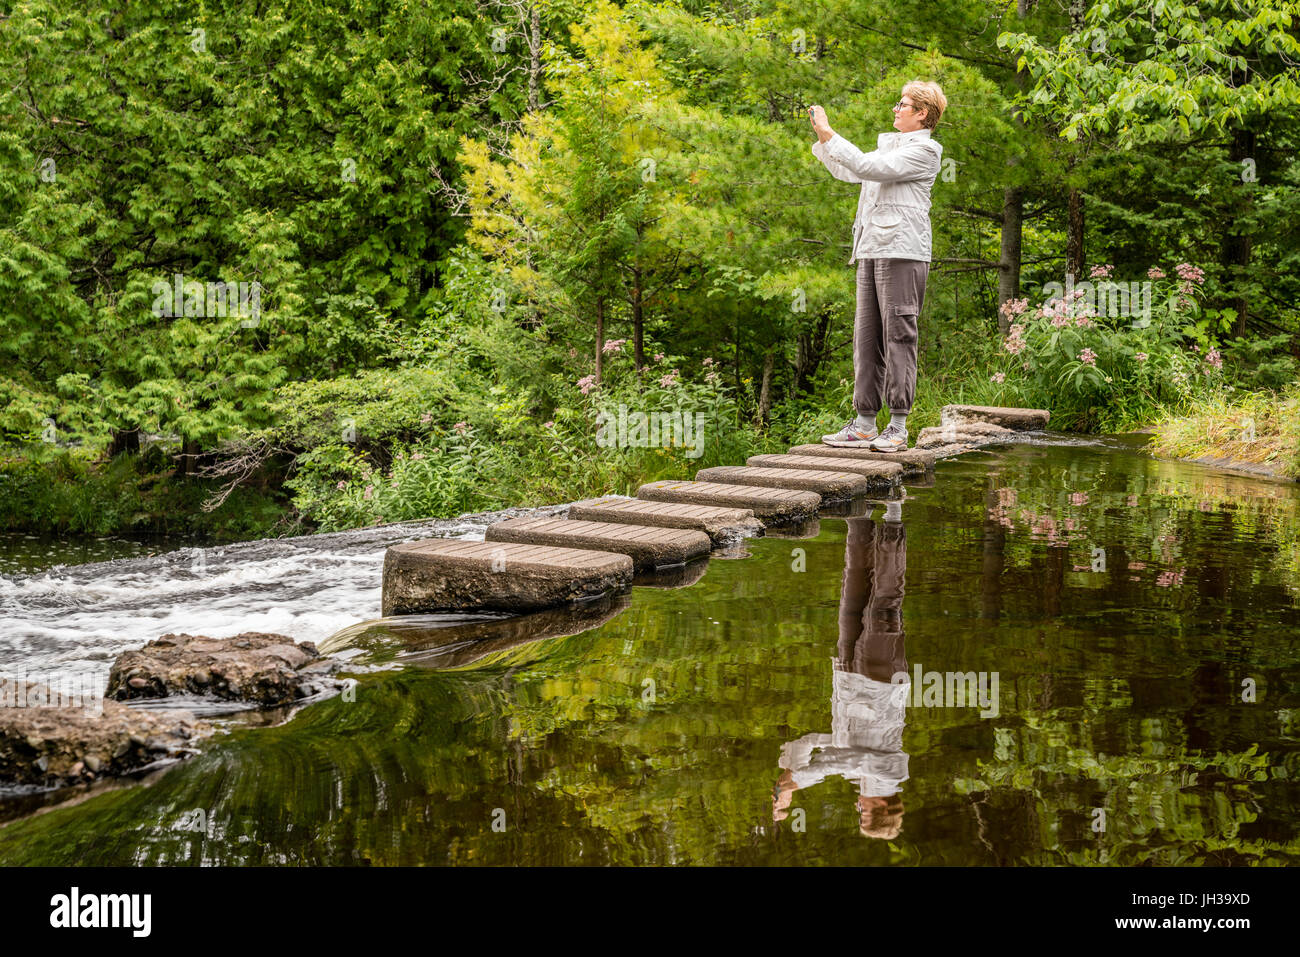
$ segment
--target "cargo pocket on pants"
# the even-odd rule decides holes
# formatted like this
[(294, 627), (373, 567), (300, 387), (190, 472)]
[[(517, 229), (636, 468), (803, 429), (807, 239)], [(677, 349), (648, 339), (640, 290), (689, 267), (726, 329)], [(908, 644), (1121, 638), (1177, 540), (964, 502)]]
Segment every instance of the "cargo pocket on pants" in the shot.
[(905, 346), (916, 346), (918, 335), (918, 308), (913, 305), (896, 305), (890, 307), (887, 336), (890, 342)]

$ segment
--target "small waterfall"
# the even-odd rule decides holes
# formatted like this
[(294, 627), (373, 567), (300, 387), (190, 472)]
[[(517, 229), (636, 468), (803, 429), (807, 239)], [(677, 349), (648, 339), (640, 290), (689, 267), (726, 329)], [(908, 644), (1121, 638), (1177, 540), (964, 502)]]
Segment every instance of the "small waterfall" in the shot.
[(326, 534), (260, 540), (207, 548), (183, 548), (161, 555), (51, 568), (31, 575), (0, 575), (0, 671), (36, 676), (93, 672), (105, 674), (116, 655), (168, 633), (190, 633), (221, 637), (248, 631), (272, 632), (321, 643), (340, 630), (380, 616), (383, 560), (388, 546), (428, 537), (481, 540), (489, 523), (524, 514), (563, 514), (567, 504), (536, 509), (517, 508), (450, 519), (402, 523)]

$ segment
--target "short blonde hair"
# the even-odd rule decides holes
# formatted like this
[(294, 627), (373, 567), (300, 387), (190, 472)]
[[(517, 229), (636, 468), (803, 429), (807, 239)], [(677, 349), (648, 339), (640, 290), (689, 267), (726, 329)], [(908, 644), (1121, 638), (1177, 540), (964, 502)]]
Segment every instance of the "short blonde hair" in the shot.
[(935, 129), (947, 105), (946, 98), (938, 83), (914, 80), (907, 83), (902, 89), (902, 94), (911, 97), (914, 110), (925, 110), (924, 127), (931, 130)]

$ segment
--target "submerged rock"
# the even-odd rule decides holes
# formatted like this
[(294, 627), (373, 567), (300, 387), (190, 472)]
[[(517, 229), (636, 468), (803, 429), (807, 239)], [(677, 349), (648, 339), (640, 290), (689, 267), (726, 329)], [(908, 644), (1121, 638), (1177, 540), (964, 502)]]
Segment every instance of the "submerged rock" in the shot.
[[(90, 708), (60, 706), (0, 708), (0, 786), (62, 787), (106, 776), (119, 775), (194, 753), (193, 742), (211, 732), (211, 726), (183, 710), (152, 712), (135, 709), (105, 698)], [(22, 690), (29, 700), (51, 700), (47, 689), (43, 694), (36, 684), (28, 682)]]
[(110, 672), (107, 696), (119, 700), (166, 697), (186, 694), (203, 695), (270, 706), (286, 704), (319, 693), (329, 682), (321, 677), (320, 668), (310, 666), (320, 661), (320, 655), (313, 642), (297, 642), (285, 635), (248, 632), (225, 639), (174, 633), (165, 635), (136, 650), (124, 652), (115, 661)]

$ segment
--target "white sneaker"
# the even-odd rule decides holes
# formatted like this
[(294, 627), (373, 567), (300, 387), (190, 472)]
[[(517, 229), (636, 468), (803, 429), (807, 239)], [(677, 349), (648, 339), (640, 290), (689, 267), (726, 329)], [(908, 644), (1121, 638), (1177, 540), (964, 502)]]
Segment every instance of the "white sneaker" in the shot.
[(855, 419), (849, 421), (840, 432), (822, 437), (822, 443), (832, 447), (856, 447), (867, 448), (879, 434), (873, 426), (869, 431), (858, 428)]
[(870, 448), (876, 451), (885, 452), (893, 452), (908, 449), (908, 435), (907, 431), (891, 424), (887, 426), (883, 433), (870, 442)]

